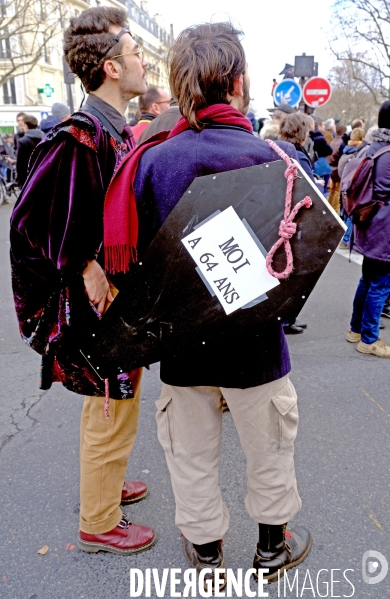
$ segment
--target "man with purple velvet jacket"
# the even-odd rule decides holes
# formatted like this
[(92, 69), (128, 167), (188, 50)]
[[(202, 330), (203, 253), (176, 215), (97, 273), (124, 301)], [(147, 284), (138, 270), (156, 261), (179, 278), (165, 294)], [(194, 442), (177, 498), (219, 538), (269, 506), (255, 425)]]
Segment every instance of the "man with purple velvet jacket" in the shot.
[[(105, 194), (111, 178), (123, 156), (135, 145), (123, 115), (130, 99), (146, 92), (145, 67), (142, 51), (128, 29), (126, 12), (122, 9), (101, 7), (87, 10), (73, 18), (65, 34), (65, 57), (72, 71), (79, 76), (89, 94), (86, 105), (66, 121), (54, 127), (32, 156), (26, 181), (14, 210), (11, 223), (11, 256), (14, 299), (21, 335), (25, 342), (42, 355), (42, 389), (48, 389), (53, 382), (59, 381), (69, 390), (86, 395), (81, 420), (80, 447), (80, 522), (79, 545), (86, 552), (109, 551), (123, 556), (147, 549), (156, 542), (153, 529), (130, 523), (123, 515), (119, 504), (136, 502), (147, 496), (147, 487), (140, 481), (124, 482), (128, 458), (135, 441), (139, 415), (141, 370), (125, 373), (105, 381), (89, 366), (87, 358), (78, 351), (77, 339), (87, 325), (96, 320), (113, 299), (112, 288), (102, 267), (103, 209)], [(105, 419), (104, 408), (109, 400), (107, 390), (111, 400)]]
[[(203, 576), (205, 567), (211, 569), (206, 575), (207, 585), (222, 589), (226, 583), (223, 573), (216, 582), (215, 569), (224, 567), (221, 541), (229, 526), (229, 515), (217, 483), (222, 423), (221, 396), (225, 398), (236, 426), (247, 461), (248, 493), (245, 503), (248, 513), (259, 526), (259, 538), (253, 564), (254, 569), (267, 568), (269, 581), (277, 579), (278, 571), (293, 567), (305, 558), (311, 548), (311, 535), (305, 528), (295, 526), (286, 531), (286, 523), (297, 514), (301, 506), (295, 475), (293, 457), (298, 420), (297, 397), (288, 375), (291, 367), (282, 325), (267, 322), (248, 331), (233, 327), (226, 318), (225, 331), (215, 327), (203, 332), (200, 340), (189, 342), (185, 349), (164, 354), (161, 361), (162, 394), (157, 403), (158, 436), (165, 453), (176, 502), (176, 523), (183, 535), (184, 552), (192, 567)], [(239, 39), (240, 33), (227, 23), (214, 23), (189, 28), (180, 34), (171, 51), (170, 86), (183, 116), (169, 135), (161, 133), (149, 139), (122, 163), (110, 186), (105, 205), (105, 222), (117, 223), (117, 227), (105, 232), (106, 256), (111, 256), (106, 266), (114, 271), (122, 269), (117, 256), (124, 257), (126, 248), (134, 248), (138, 219), (139, 233), (136, 245), (140, 261), (149, 243), (195, 178), (213, 173), (237, 169), (277, 160), (278, 156), (267, 143), (253, 136), (251, 125), (245, 117), (249, 102), (249, 80), (244, 51)], [(120, 188), (126, 193), (125, 182), (130, 192), (122, 215), (112, 214), (110, 207)], [(280, 146), (295, 159), (296, 151), (291, 144), (280, 142)], [(126, 217), (134, 203), (137, 208), (137, 217)]]

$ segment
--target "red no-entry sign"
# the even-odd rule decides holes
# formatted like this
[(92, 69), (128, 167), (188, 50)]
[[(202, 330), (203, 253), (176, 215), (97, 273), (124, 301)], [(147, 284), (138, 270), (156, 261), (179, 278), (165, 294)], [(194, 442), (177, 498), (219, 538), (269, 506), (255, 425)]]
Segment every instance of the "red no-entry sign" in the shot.
[(317, 107), (325, 105), (329, 100), (331, 96), (332, 90), (331, 85), (329, 81), (323, 78), (319, 77), (313, 77), (308, 80), (304, 86), (303, 91), (303, 96), (305, 103), (309, 106), (313, 107)]

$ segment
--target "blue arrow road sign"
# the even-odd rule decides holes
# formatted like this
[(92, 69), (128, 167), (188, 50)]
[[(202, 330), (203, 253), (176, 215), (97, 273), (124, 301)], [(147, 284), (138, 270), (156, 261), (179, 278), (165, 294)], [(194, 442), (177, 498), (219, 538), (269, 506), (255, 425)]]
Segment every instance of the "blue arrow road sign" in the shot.
[(296, 106), (300, 101), (302, 97), (302, 90), (299, 84), (295, 80), (291, 79), (285, 79), (276, 85), (274, 92), (274, 100), (277, 105), (283, 104), (287, 104), (291, 106)]

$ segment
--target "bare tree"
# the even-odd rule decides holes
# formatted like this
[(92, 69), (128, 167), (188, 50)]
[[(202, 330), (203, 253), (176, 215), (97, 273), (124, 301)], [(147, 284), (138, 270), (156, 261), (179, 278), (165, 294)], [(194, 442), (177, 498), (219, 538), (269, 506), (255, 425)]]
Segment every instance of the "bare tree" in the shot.
[[(354, 62), (345, 59), (340, 61), (330, 72), (328, 77), (332, 85), (332, 95), (330, 101), (323, 107), (316, 110), (316, 114), (325, 119), (337, 116), (342, 124), (349, 124), (355, 119), (360, 118), (364, 118), (368, 127), (376, 121), (378, 110), (378, 106), (374, 98), (372, 91), (374, 91), (376, 96), (381, 97), (376, 72), (358, 61)], [(359, 54), (355, 58), (360, 59)]]
[[(330, 46), (338, 59), (350, 62), (353, 77), (362, 83), (371, 94), (376, 104), (380, 104), (385, 99), (390, 98), (390, 0), (337, 0), (333, 6), (334, 12), (333, 32), (335, 36)], [(361, 79), (362, 71), (365, 76), (371, 72), (371, 76), (366, 79)]]
[(0, 0), (0, 86), (4, 84), (15, 76), (29, 73), (41, 58), (47, 55), (49, 45), (55, 36), (59, 35), (64, 16), (63, 3), (59, 0)]

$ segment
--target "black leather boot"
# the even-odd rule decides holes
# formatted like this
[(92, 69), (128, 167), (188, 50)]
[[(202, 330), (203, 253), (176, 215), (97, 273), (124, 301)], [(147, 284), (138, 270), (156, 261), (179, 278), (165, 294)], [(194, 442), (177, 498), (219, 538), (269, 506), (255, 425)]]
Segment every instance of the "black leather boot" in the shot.
[[(217, 541), (203, 545), (195, 545), (183, 536), (183, 550), (185, 556), (193, 568), (195, 568), (198, 576), (203, 569), (208, 568), (214, 570), (217, 568), (225, 569), (222, 547), (222, 540)], [(212, 590), (215, 591), (215, 576), (214, 572), (205, 574), (205, 583), (204, 587), (207, 592), (206, 580), (212, 580)], [(219, 573), (219, 578), (220, 582), (219, 586), (219, 590), (224, 589), (226, 585), (226, 571)]]
[(312, 538), (310, 532), (303, 527), (299, 526), (291, 527), (289, 531), (285, 530), (287, 525), (271, 525), (259, 524), (259, 540), (252, 567), (256, 569), (268, 568), (269, 572), (262, 577), (270, 582), (278, 579), (278, 570), (280, 570), (280, 577), (282, 577), (284, 571), (297, 565), (303, 561), (310, 551), (312, 543)]

